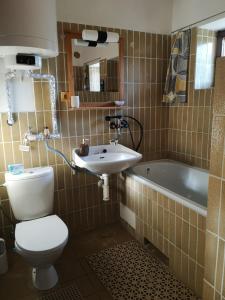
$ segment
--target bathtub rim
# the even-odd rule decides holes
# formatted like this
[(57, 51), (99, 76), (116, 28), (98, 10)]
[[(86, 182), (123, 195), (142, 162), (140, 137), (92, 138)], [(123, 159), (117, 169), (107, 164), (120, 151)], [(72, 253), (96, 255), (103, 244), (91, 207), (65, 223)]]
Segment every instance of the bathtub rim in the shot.
[[(195, 202), (176, 193), (140, 175), (134, 174), (132, 168), (130, 168), (124, 172), (127, 174), (131, 177), (157, 191), (171, 199), (193, 210), (199, 214), (205, 217), (207, 216), (207, 208)], [(173, 163), (182, 165), (187, 167), (201, 171), (201, 172), (209, 174), (210, 173), (206, 170), (193, 166), (186, 164), (182, 162), (176, 161), (169, 159), (161, 159), (159, 160), (151, 160), (146, 162), (142, 162), (133, 167), (134, 169), (137, 165), (138, 166), (150, 163), (150, 164), (160, 162), (171, 162)]]
[(171, 162), (176, 164), (183, 165), (183, 166), (198, 170), (199, 171), (204, 173), (209, 174), (209, 171), (205, 170), (207, 169), (202, 169), (202, 168), (190, 165), (186, 163), (170, 159), (168, 159), (164, 158), (166, 159), (161, 159), (145, 161), (145, 162), (143, 161), (138, 163), (132, 167), (125, 171), (128, 171), (140, 165), (143, 165), (147, 163), (151, 163), (152, 165), (152, 163), (167, 162)]

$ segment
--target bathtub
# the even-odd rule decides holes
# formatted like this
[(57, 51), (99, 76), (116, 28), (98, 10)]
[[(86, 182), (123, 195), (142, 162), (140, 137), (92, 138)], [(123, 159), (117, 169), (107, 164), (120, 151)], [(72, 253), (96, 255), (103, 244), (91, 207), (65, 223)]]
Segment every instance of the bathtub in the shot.
[(137, 180), (147, 185), (151, 188), (191, 209), (192, 209), (203, 216), (207, 215), (208, 182), (208, 172), (202, 169), (190, 166), (186, 164), (171, 160), (156, 160), (158, 161), (153, 161), (141, 163), (129, 170), (128, 171), (129, 176), (133, 177)]

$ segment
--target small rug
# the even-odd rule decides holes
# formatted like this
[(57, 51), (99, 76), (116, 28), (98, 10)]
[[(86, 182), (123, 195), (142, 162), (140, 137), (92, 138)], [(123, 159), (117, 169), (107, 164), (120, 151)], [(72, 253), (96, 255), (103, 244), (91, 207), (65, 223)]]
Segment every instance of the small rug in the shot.
[(82, 297), (78, 288), (74, 282), (66, 286), (60, 287), (57, 288), (49, 292), (46, 292), (46, 293), (38, 297), (38, 300), (83, 300), (83, 297)]
[(153, 256), (149, 251), (145, 249), (136, 241), (130, 241), (118, 245), (112, 248), (105, 249), (95, 254), (91, 255), (86, 258), (91, 267), (94, 271), (101, 282), (108, 289), (114, 300), (152, 300), (165, 299), (190, 300), (196, 300), (198, 299), (190, 289), (188, 288), (172, 274), (170, 272), (167, 266), (163, 264), (160, 260)]

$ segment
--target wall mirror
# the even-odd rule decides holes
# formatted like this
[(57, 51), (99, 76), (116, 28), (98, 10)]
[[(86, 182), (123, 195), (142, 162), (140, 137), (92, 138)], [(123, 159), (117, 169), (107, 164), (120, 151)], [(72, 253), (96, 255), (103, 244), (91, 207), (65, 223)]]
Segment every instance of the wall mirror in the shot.
[(71, 96), (79, 96), (79, 108), (96, 107), (119, 107), (124, 105), (124, 55), (123, 39), (117, 33), (111, 33), (111, 35), (118, 35), (118, 39), (111, 42), (105, 37), (106, 32), (100, 32), (92, 30), (85, 30), (91, 33), (93, 32), (99, 35), (103, 39), (99, 42), (97, 37), (97, 41), (84, 39), (84, 31), (80, 33), (65, 32), (65, 48), (67, 55), (67, 65), (68, 91), (61, 92), (61, 101), (68, 101), (69, 108), (71, 105)]

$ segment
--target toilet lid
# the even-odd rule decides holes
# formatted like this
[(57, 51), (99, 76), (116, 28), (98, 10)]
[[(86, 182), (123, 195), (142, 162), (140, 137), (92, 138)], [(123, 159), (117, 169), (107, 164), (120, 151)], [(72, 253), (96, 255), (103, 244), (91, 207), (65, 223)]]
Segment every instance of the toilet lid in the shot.
[(53, 215), (45, 217), (29, 221), (25, 221), (17, 224), (15, 231), (15, 238), (16, 242), (20, 248), (22, 248), (26, 251), (38, 252), (52, 250), (56, 248), (65, 243), (68, 237), (68, 230), (66, 224), (56, 215)]

